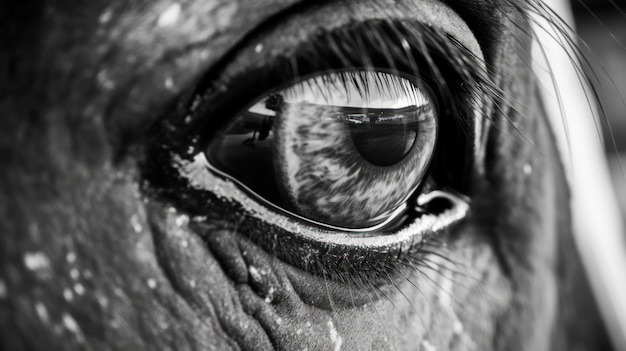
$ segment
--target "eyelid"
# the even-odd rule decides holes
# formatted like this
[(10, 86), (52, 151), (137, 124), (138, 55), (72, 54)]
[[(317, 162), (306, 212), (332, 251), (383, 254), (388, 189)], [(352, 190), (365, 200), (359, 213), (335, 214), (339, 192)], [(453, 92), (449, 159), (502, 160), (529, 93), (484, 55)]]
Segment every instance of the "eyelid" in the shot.
[[(204, 157), (204, 153), (200, 153), (191, 161), (178, 160), (180, 172), (187, 175), (191, 186), (199, 190), (209, 191), (219, 198), (226, 201), (233, 201), (240, 204), (248, 215), (257, 220), (270, 223), (286, 232), (314, 242), (331, 242), (335, 245), (350, 247), (356, 249), (394, 246), (416, 242), (430, 233), (436, 232), (457, 222), (466, 217), (469, 211), (469, 199), (465, 196), (448, 191), (433, 190), (421, 195), (417, 199), (417, 206), (423, 206), (437, 198), (448, 201), (452, 204), (449, 209), (438, 215), (425, 214), (416, 219), (412, 220), (410, 224), (397, 231), (392, 231), (387, 235), (382, 232), (378, 231), (378, 226), (372, 230), (376, 235), (366, 236), (363, 229), (356, 230), (334, 229), (327, 225), (318, 227), (306, 224), (311, 220), (302, 221), (298, 219), (294, 220), (287, 217), (274, 209), (251, 198), (233, 182), (207, 172), (206, 168), (209, 164)], [(196, 177), (196, 173), (203, 176)]]
[[(484, 63), (484, 58), (480, 45), (463, 19), (448, 6), (438, 1), (430, 1), (418, 0), (409, 5), (395, 3), (384, 9), (373, 9), (370, 2), (345, 2), (335, 3), (331, 6), (318, 7), (313, 10), (295, 14), (271, 29), (262, 32), (244, 42), (240, 50), (228, 60), (229, 64), (224, 67), (223, 77), (235, 76), (237, 71), (245, 67), (261, 67), (279, 57), (295, 57), (295, 52), (300, 49), (301, 44), (309, 42), (321, 31), (330, 32), (343, 28), (347, 28), (362, 23), (379, 21), (386, 22), (392, 20), (419, 23), (447, 34), (470, 52), (480, 63)], [(302, 22), (315, 24), (313, 28), (302, 28)], [(348, 16), (336, 16), (336, 13), (351, 14)], [(484, 64), (480, 69), (485, 70)]]
[[(320, 31), (332, 31), (361, 23), (391, 20), (417, 22), (446, 33), (470, 51), (475, 57), (484, 63), (484, 58), (480, 45), (463, 19), (447, 5), (439, 1), (433, 0), (417, 0), (408, 5), (402, 2), (392, 2), (386, 7), (374, 6), (381, 0), (364, 2), (340, 2), (334, 3), (330, 6), (318, 6), (313, 9), (294, 14), (274, 27), (251, 38), (237, 55), (237, 60), (248, 63), (257, 63), (261, 64), (278, 56), (292, 56), (293, 51), (302, 43), (308, 41)], [(313, 28), (303, 28), (302, 22), (314, 24)], [(232, 63), (237, 66), (237, 61)], [(337, 16), (338, 12), (343, 16)]]

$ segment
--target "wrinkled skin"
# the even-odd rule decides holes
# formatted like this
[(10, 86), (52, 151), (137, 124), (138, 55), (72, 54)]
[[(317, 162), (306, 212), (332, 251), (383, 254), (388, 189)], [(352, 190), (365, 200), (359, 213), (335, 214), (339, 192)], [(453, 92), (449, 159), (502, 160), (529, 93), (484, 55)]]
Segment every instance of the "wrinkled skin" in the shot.
[(530, 43), (519, 28), (497, 11), (498, 3), (487, 5), (480, 0), (457, 0), (448, 2), (472, 28), (502, 90), (516, 97), (516, 108), (494, 109), (484, 174), (475, 176), (471, 213), (448, 240), (445, 256), (453, 262), (454, 271), (443, 270), (447, 262), (433, 255), (434, 269), (408, 269), (402, 280), (373, 289), (315, 276), (272, 256), (235, 229), (215, 230), (203, 241), (181, 213), (142, 187), (142, 167), (150, 127), (169, 103), (193, 84), (243, 37), (273, 15), (294, 5), (298, 0), (186, 0), (176, 26), (157, 26), (159, 14), (168, 7), (169, 1), (120, 2), (54, 2), (17, 6), (0, 10), (9, 40), (1, 42), (6, 68), (2, 80), (0, 146), (2, 164), (0, 214), (2, 241), (0, 328), (5, 349), (288, 349), (561, 350), (603, 349), (608, 344), (572, 241), (568, 190), (559, 159), (527, 65)]

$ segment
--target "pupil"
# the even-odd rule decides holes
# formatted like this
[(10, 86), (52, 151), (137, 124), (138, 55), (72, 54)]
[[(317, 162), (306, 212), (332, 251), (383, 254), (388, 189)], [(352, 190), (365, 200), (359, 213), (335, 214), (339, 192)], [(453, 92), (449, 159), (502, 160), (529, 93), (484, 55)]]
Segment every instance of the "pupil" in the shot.
[(356, 149), (363, 158), (374, 165), (385, 167), (394, 165), (402, 160), (412, 148), (416, 140), (418, 132), (418, 118), (429, 105), (419, 106), (411, 106), (399, 109), (360, 109), (342, 108), (350, 130), (352, 139)]

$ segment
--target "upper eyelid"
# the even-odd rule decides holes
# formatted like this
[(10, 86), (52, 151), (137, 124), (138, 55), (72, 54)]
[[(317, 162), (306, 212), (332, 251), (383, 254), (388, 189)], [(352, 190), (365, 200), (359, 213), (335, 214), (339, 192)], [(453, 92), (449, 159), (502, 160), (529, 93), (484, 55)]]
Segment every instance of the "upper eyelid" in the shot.
[[(313, 27), (309, 36), (303, 36), (296, 42), (285, 39), (285, 27), (277, 26), (275, 30), (264, 34), (252, 40), (231, 55), (222, 66), (217, 67), (206, 75), (203, 83), (199, 85), (187, 116), (197, 123), (204, 125), (201, 129), (210, 131), (206, 136), (224, 127), (215, 118), (219, 116), (225, 117), (235, 115), (247, 106), (241, 106), (242, 101), (253, 102), (270, 89), (279, 89), (276, 80), (287, 86), (307, 76), (301, 65), (294, 71), (293, 66), (298, 64), (299, 60), (312, 61), (317, 67), (311, 70), (309, 74), (342, 67), (324, 67), (325, 56), (315, 57), (316, 53), (329, 51), (328, 45), (319, 39), (320, 31)], [(494, 98), (494, 94), (488, 94), (489, 90), (497, 91), (488, 80), (481, 51), (468, 50), (460, 40), (441, 30), (434, 29), (414, 20), (403, 22), (397, 22), (393, 18), (383, 21), (363, 22), (358, 25), (352, 24), (343, 27), (339, 24), (331, 24), (335, 31), (321, 31), (322, 35), (327, 36), (326, 40), (333, 41), (333, 35), (340, 42), (354, 43), (355, 37), (350, 33), (357, 33), (364, 30), (383, 30), (383, 25), (395, 31), (399, 29), (422, 33), (421, 46), (426, 41), (436, 42), (433, 47), (451, 50), (440, 59), (444, 61), (456, 56), (456, 61), (448, 61), (450, 66), (465, 80), (467, 89), (475, 90), (475, 93), (467, 94), (467, 98), (475, 100), (468, 104), (473, 112), (474, 116), (467, 116), (467, 123), (475, 128), (470, 134), (475, 136), (473, 147), (468, 149), (474, 151), (475, 155), (468, 155), (478, 167), (483, 167), (482, 157), (476, 157), (484, 147), (483, 142), (486, 130), (483, 126), (482, 99), (489, 100)], [(364, 52), (355, 52), (356, 60), (353, 66), (362, 68)], [(293, 78), (277, 78), (282, 72), (292, 70)], [(200, 137), (194, 147), (199, 150), (203, 148), (204, 141)], [(264, 46), (262, 50), (257, 50), (258, 45), (266, 45), (273, 42), (270, 48)], [(419, 52), (420, 44), (413, 44), (412, 50)], [(229, 95), (238, 97), (233, 101), (228, 100)], [(252, 87), (248, 84), (251, 80), (256, 82)], [(396, 44), (397, 50), (401, 50), (401, 44)], [(462, 20), (455, 15), (457, 20), (462, 24)], [(416, 72), (407, 74), (420, 75)], [(391, 33), (396, 36), (399, 31)], [(239, 89), (232, 92), (232, 88)]]
[[(371, 11), (370, 5), (379, 1), (373, 1), (366, 4), (358, 2), (345, 3), (341, 2), (333, 3), (333, 7), (321, 7), (313, 10), (293, 13), (282, 22), (266, 26), (257, 35), (249, 37), (207, 73), (197, 88), (194, 106), (203, 100), (211, 101), (211, 95), (216, 94), (239, 75), (246, 76), (244, 72), (263, 71), (270, 61), (283, 61), (283, 71), (292, 71), (299, 78), (298, 55), (307, 60), (325, 61), (322, 57), (316, 58), (315, 36), (321, 33), (331, 33), (363, 23), (378, 21), (389, 24), (390, 29), (395, 27), (394, 22), (400, 20), (406, 23), (421, 23), (425, 29), (436, 28), (432, 31), (448, 35), (442, 41), (458, 43), (470, 53), (475, 64), (471, 69), (487, 76), (482, 51), (476, 39), (461, 17), (446, 5), (436, 1), (423, 2), (419, 1), (413, 2), (410, 6), (400, 5), (380, 11)], [(477, 135), (486, 134), (481, 123), (476, 123)], [(350, 14), (350, 16), (331, 16), (330, 10)], [(354, 37), (352, 45), (361, 45), (359, 38)], [(302, 21), (314, 24), (303, 29)], [(361, 31), (367, 31), (367, 26), (362, 26)], [(319, 45), (331, 45), (333, 41)], [(417, 26), (413, 31), (420, 31)], [(483, 117), (478, 114), (475, 119)], [(476, 143), (481, 140), (477, 136)], [(416, 75), (414, 71), (408, 73)]]
[[(336, 30), (327, 30), (323, 23), (318, 27), (311, 27), (307, 36), (300, 35), (296, 41), (284, 25), (277, 25), (274, 29), (253, 38), (225, 59), (223, 63), (206, 74), (204, 80), (196, 89), (196, 93), (189, 102), (189, 108), (176, 124), (181, 124), (183, 133), (189, 135), (190, 128), (198, 131), (193, 138), (178, 134), (180, 138), (187, 138), (188, 143), (179, 143), (185, 150), (178, 150), (180, 155), (185, 155), (188, 159), (202, 150), (211, 139), (213, 134), (224, 128), (229, 119), (247, 108), (241, 102), (253, 103), (270, 90), (281, 89), (276, 83), (277, 79), (283, 87), (294, 83), (307, 76), (305, 72), (295, 71), (293, 78), (276, 78), (284, 68), (284, 64), (302, 59), (324, 64), (327, 53), (315, 58), (315, 52), (332, 51), (323, 40), (349, 43), (359, 36), (355, 33), (371, 31), (388, 31), (404, 40), (419, 40), (412, 45), (413, 55), (419, 54), (419, 49), (430, 50), (420, 46), (427, 42), (431, 42), (435, 51), (444, 48), (449, 51), (437, 53), (439, 61), (433, 63), (425, 61), (423, 67), (440, 65), (445, 61), (466, 85), (448, 92), (444, 98), (458, 99), (453, 103), (445, 103), (446, 109), (454, 109), (460, 95), (465, 102), (464, 112), (454, 113), (465, 118), (452, 123), (462, 125), (466, 135), (476, 135), (473, 146), (466, 149), (465, 162), (474, 161), (474, 166), (482, 167), (483, 163), (481, 158), (476, 157), (484, 146), (478, 143), (485, 131), (480, 129), (482, 125), (482, 99), (493, 85), (487, 80), (481, 53), (470, 50), (457, 38), (442, 30), (438, 30), (412, 19), (405, 22), (397, 22), (395, 18), (380, 21), (380, 13), (367, 13), (359, 17), (364, 21), (357, 25), (348, 20), (343, 21), (349, 25), (333, 22), (328, 25)], [(335, 67), (312, 67), (309, 74), (332, 69), (345, 69), (350, 67)], [(457, 21), (456, 31), (463, 27), (463, 20), (448, 9), (447, 13)], [(402, 37), (401, 29), (413, 35), (417, 33), (423, 37)], [(476, 48), (478, 44), (474, 38), (468, 45)], [(396, 37), (396, 50), (403, 46)], [(259, 44), (272, 46), (258, 50)], [(410, 75), (421, 75), (417, 72), (405, 71)], [(368, 56), (363, 52), (356, 52), (355, 55)], [(486, 89), (480, 91), (482, 83), (486, 83)], [(401, 12), (400, 17), (409, 17), (407, 13)], [(471, 132), (467, 129), (470, 125), (476, 129)], [(320, 41), (320, 33), (327, 38)], [(374, 23), (364, 19), (375, 18)], [(356, 61), (353, 67), (360, 67)], [(250, 87), (249, 81), (256, 82)], [(321, 33), (319, 28), (325, 28)], [(444, 114), (452, 115), (450, 111)], [(401, 51), (400, 56), (405, 56)], [(470, 116), (467, 111), (472, 111)]]
[[(230, 64), (223, 66), (227, 71), (229, 67), (237, 66), (239, 61), (244, 65), (264, 65), (267, 61), (280, 57), (289, 57), (294, 56), (294, 52), (300, 50), (303, 43), (310, 42), (317, 33), (324, 32), (330, 33), (341, 28), (346, 28), (363, 23), (378, 21), (382, 22), (403, 21), (415, 23), (421, 23), (448, 35), (463, 46), (477, 58), (479, 63), (485, 63), (480, 45), (463, 19), (447, 6), (437, 1), (417, 1), (408, 6), (401, 3), (381, 11), (372, 11), (369, 5), (356, 2), (352, 3), (338, 2), (332, 7), (321, 7), (314, 10), (295, 13), (282, 21), (266, 27), (255, 35), (240, 43), (240, 47), (234, 50), (229, 57), (224, 59)], [(333, 16), (334, 11), (350, 15), (344, 16)], [(303, 29), (302, 22), (312, 24)], [(225, 72), (225, 77), (230, 74)]]

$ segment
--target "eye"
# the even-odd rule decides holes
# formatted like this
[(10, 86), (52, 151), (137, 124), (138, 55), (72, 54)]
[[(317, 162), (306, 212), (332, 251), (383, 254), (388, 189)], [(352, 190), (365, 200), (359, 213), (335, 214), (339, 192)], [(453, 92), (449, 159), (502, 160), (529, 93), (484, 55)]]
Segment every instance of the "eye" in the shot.
[(241, 234), (280, 259), (315, 275), (355, 273), (383, 281), (407, 268), (429, 243), (440, 242), (451, 226), (467, 217), (471, 195), (470, 179), (483, 154), (482, 142), (487, 124), (481, 115), (494, 86), (488, 81), (478, 44), (457, 14), (444, 9), (451, 22), (441, 22), (441, 27), (426, 25), (425, 11), (398, 11), (394, 20), (351, 3), (345, 11), (359, 17), (342, 19), (328, 15), (322, 7), (313, 6), (307, 15), (318, 19), (319, 28), (300, 28), (297, 16), (246, 39), (217, 65), (157, 124), (144, 175), (151, 192), (170, 199), (174, 206), (191, 214), (193, 227), (200, 236), (209, 235), (217, 223), (225, 229)]
[(425, 174), (434, 151), (437, 131), (437, 115), (431, 90), (416, 77), (404, 77), (381, 71), (348, 70), (322, 73), (265, 94), (244, 111), (240, 113), (211, 141), (205, 152), (210, 168), (237, 182), (260, 200), (270, 202), (281, 210), (315, 222), (347, 228), (364, 228), (387, 222), (400, 215), (406, 207), (406, 202), (419, 186)]

